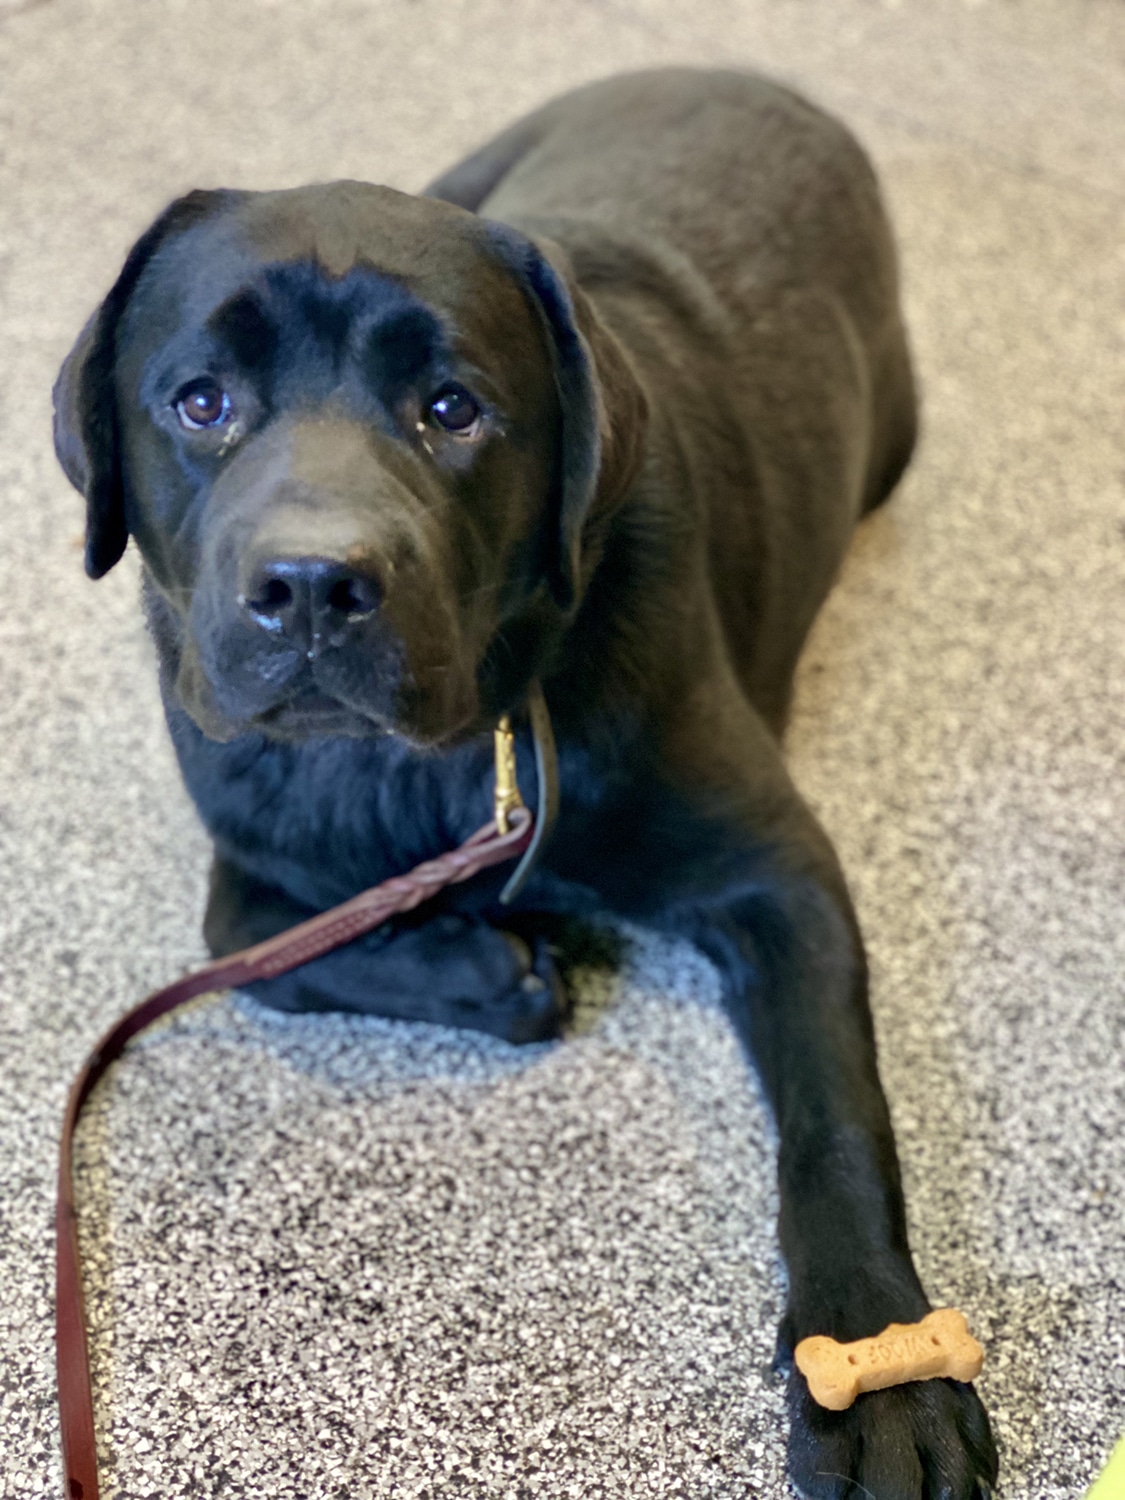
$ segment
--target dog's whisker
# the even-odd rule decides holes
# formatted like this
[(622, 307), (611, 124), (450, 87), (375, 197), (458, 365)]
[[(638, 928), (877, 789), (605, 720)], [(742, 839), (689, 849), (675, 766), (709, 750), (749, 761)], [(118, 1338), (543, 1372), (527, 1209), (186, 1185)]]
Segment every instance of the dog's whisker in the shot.
[(836, 1471), (816, 1470), (816, 1477), (825, 1477), (838, 1478), (871, 1500), (877, 1500), (876, 1496), (859, 1481), (849, 1476)]

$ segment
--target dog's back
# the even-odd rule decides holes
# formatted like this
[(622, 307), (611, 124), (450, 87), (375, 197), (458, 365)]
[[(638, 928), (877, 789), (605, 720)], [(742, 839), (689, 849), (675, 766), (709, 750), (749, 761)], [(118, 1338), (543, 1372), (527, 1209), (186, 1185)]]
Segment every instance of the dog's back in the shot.
[(887, 496), (908, 462), (915, 435), (915, 401), (910, 362), (899, 311), (896, 256), (874, 176), (861, 148), (843, 127), (789, 90), (750, 75), (668, 68), (579, 88), (516, 125), (434, 183), (428, 192), (557, 242), (568, 254), (575, 278), (628, 349), (657, 414), (654, 428), (670, 427), (705, 510), (698, 522), (710, 540), (709, 567), (729, 654), (745, 690), (775, 727), (783, 718), (796, 654), (836, 572), (857, 517)]

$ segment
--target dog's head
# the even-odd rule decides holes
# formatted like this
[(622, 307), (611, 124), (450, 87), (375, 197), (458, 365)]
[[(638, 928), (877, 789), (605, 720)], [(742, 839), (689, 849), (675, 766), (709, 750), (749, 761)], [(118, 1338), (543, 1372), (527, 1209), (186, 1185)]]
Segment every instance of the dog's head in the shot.
[(638, 464), (645, 401), (621, 353), (569, 277), (559, 252), (452, 206), (362, 184), (345, 182), (278, 193), (197, 192), (173, 203), (134, 247), (116, 283), (64, 364), (56, 389), (56, 449), (66, 473), (87, 499), (86, 570), (96, 579), (115, 564), (132, 534), (145, 563), (156, 630), (174, 699), (215, 739), (254, 729), (282, 738), (395, 731), (418, 743), (437, 743), (479, 728), (518, 697), (564, 635), (596, 561), (598, 537)]

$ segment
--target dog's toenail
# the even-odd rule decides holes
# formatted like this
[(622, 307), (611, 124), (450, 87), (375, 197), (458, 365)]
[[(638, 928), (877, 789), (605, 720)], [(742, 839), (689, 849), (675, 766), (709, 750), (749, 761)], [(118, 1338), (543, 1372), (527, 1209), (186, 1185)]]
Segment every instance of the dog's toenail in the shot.
[(530, 947), (523, 939), (512, 933), (503, 930), (501, 934), (510, 947), (521, 970), (526, 971), (530, 969), (533, 959), (533, 955)]

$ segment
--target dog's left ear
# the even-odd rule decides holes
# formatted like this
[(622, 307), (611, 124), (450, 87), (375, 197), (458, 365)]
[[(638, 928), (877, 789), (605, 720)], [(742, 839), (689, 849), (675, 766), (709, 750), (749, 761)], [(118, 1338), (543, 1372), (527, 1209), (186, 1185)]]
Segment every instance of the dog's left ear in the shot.
[(118, 322), (145, 267), (167, 236), (199, 221), (232, 195), (221, 192), (195, 191), (173, 202), (136, 243), (111, 291), (86, 324), (62, 366), (54, 388), (54, 438), (57, 457), (71, 483), (86, 497), (87, 509), (85, 564), (89, 577), (97, 579), (113, 567), (124, 552), (128, 538), (115, 385), (116, 339)]
[(628, 489), (639, 468), (648, 413), (646, 397), (617, 340), (602, 323), (571, 272), (563, 252), (548, 241), (537, 244), (506, 224), (489, 222), (488, 235), (501, 258), (516, 275), (541, 319), (549, 341), (562, 417), (561, 447), (554, 496), (556, 536), (549, 576), (553, 593), (561, 609), (571, 610), (583, 588), (583, 541), (607, 520)]

